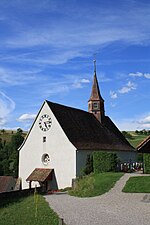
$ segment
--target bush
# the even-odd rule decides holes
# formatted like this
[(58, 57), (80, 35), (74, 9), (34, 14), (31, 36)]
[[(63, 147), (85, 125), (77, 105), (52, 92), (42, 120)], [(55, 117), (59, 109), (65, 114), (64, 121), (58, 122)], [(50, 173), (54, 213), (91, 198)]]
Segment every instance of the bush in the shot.
[(91, 174), (89, 173), (93, 172), (93, 155), (92, 154), (88, 154), (87, 156), (85, 168), (83, 169), (83, 173), (86, 175)]
[(144, 173), (150, 173), (150, 154), (146, 153), (145, 152), (143, 157), (144, 161)]
[(129, 139), (133, 139), (132, 135), (129, 133), (125, 131), (122, 131), (122, 133), (124, 137)]
[(116, 153), (100, 152), (94, 152), (93, 157), (93, 162), (94, 172), (97, 173), (103, 172), (116, 171), (117, 167), (118, 160), (117, 155)]

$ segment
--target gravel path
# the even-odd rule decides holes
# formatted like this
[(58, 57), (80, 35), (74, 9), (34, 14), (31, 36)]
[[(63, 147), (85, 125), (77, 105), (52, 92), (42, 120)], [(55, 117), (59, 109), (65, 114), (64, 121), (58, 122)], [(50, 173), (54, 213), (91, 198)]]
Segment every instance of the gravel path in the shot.
[[(150, 194), (140, 194), (122, 193), (121, 191), (129, 177), (136, 176), (143, 176), (143, 174), (125, 174), (116, 184), (114, 188), (113, 188), (108, 192), (102, 195), (97, 197), (87, 198), (80, 198), (74, 197), (64, 193), (59, 193), (45, 196), (46, 200), (48, 201), (50, 206), (60, 217), (64, 219), (64, 222), (68, 225), (150, 225), (150, 198)], [(148, 201), (145, 200), (149, 199)]]

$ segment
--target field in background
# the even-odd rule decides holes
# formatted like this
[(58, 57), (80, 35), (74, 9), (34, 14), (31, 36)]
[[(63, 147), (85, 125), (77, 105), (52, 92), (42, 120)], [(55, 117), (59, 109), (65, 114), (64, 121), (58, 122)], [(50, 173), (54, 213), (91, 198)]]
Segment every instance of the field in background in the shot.
[[(1, 131), (0, 129), (0, 138), (3, 143), (6, 142), (7, 143), (11, 141), (11, 139), (12, 135), (17, 133), (17, 130), (6, 130), (2, 129)], [(27, 132), (25, 131), (24, 132), (23, 130), (22, 135), (24, 138), (27, 134)]]
[(127, 139), (129, 142), (133, 147), (137, 147), (144, 139), (148, 137), (148, 135), (146, 134), (136, 134), (135, 131), (127, 131), (130, 135), (131, 133), (132, 138), (127, 138)]

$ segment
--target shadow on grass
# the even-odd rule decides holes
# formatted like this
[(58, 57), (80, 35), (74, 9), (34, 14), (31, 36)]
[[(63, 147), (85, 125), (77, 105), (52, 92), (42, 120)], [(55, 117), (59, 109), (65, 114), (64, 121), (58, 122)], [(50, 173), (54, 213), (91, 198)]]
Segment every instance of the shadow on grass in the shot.
[(2, 198), (2, 200), (0, 197), (0, 208), (2, 208), (15, 203), (23, 201), (23, 199), (27, 197), (27, 196), (20, 197), (19, 195), (18, 197), (14, 196), (16, 197), (12, 196), (14, 197), (9, 198), (11, 197)]

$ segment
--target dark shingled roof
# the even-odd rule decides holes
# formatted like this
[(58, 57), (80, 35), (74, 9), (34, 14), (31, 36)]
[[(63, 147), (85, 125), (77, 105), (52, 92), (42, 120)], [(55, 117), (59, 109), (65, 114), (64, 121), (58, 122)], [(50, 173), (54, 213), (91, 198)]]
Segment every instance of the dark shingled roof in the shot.
[(43, 182), (47, 179), (48, 179), (53, 169), (38, 168), (36, 168), (30, 175), (26, 180), (27, 181), (36, 181)]
[(135, 149), (131, 146), (118, 129), (110, 119), (109, 117), (105, 116), (104, 120), (103, 125), (96, 119), (94, 115), (85, 111), (73, 108), (58, 104), (47, 101), (46, 101), (51, 109), (62, 128), (70, 141), (77, 149), (84, 150), (102, 150), (113, 151), (113, 150), (120, 151), (135, 151)]
[(145, 153), (150, 153), (150, 136), (149, 136), (141, 142), (137, 147), (138, 152)]
[(0, 176), (0, 193), (3, 192), (9, 192), (14, 190), (16, 182), (16, 179), (11, 176)]

